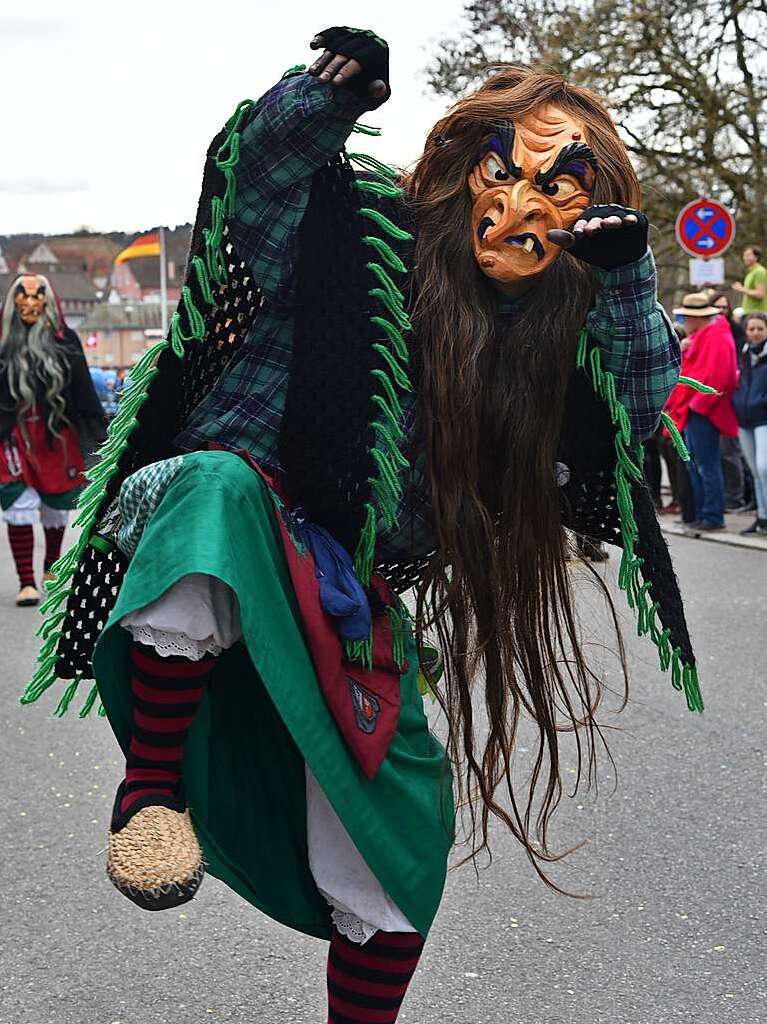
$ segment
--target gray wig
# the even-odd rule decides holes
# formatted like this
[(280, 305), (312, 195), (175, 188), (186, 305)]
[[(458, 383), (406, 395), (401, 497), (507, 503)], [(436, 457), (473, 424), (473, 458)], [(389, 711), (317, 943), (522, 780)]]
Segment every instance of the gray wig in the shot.
[[(67, 421), (63, 393), (68, 377), (67, 364), (58, 351), (57, 335), (63, 326), (53, 290), (47, 278), (39, 274), (18, 276), (12, 283), (4, 299), (0, 329), (0, 374), (7, 374), (10, 393), (16, 404), (16, 410), (22, 432), (26, 436), (24, 414), (33, 408), (42, 387), (46, 412), (46, 424), (51, 434), (58, 435), (58, 428)], [(25, 276), (36, 276), (45, 286), (45, 306), (42, 314), (34, 325), (27, 327), (19, 317), (15, 303), (16, 290)]]

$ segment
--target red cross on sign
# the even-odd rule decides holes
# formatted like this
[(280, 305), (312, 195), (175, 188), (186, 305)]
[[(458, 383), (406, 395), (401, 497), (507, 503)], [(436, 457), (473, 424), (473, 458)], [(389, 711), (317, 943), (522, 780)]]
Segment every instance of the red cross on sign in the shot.
[(679, 243), (686, 252), (695, 257), (709, 258), (720, 255), (728, 248), (735, 236), (735, 222), (729, 210), (717, 201), (701, 198), (687, 204), (679, 214), (676, 223), (676, 236)]

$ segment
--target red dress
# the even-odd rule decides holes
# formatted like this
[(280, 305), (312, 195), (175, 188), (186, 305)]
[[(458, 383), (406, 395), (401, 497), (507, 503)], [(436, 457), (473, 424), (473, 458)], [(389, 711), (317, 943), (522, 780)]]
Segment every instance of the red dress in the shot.
[(80, 488), (85, 483), (83, 458), (77, 433), (70, 425), (62, 425), (56, 437), (49, 437), (44, 419), (34, 407), (25, 417), (26, 438), (18, 423), (10, 435), (0, 446), (0, 485), (19, 484), (32, 488), (42, 495), (61, 495)]
[(27, 486), (32, 488), (57, 508), (71, 508), (75, 505), (79, 490), (85, 484), (82, 436), (86, 445), (97, 446), (105, 434), (105, 416), (93, 384), (80, 341), (75, 332), (65, 325), (57, 339), (62, 360), (66, 367), (66, 381), (62, 393), (65, 421), (57, 427), (53, 436), (46, 426), (46, 412), (38, 394), (38, 404), (24, 415), (24, 431), (20, 426), (6, 375), (0, 376), (0, 506), (7, 510)]

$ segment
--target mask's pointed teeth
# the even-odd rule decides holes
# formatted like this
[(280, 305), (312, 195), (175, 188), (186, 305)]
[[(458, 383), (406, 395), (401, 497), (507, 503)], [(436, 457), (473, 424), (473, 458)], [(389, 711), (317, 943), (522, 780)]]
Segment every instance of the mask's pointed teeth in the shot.
[(525, 251), (529, 253), (533, 251), (534, 247), (534, 239), (531, 237), (526, 237), (523, 247)]

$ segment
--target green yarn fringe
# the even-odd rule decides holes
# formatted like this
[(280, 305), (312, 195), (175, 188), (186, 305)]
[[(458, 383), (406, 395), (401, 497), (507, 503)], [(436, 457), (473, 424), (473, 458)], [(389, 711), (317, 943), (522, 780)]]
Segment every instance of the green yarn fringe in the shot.
[(682, 436), (671, 417), (666, 412), (661, 412), (661, 419), (671, 438), (677, 453), (683, 461), (688, 462), (690, 459), (690, 454)]
[(373, 640), (371, 636), (363, 640), (358, 641), (344, 640), (343, 643), (344, 654), (347, 661), (351, 663), (355, 663), (368, 670), (372, 669), (372, 656)]
[(380, 128), (363, 124), (363, 123), (358, 122), (353, 126), (352, 131), (355, 133), (376, 137), (381, 136), (382, 132)]
[[(396, 599), (394, 604), (387, 606), (386, 612), (392, 631), (392, 658), (400, 673), (404, 673), (406, 666), (406, 643), (410, 633), (411, 616), (405, 606), (400, 600)], [(355, 663), (367, 669), (372, 669), (372, 659), (373, 639), (372, 632), (369, 637), (360, 641), (343, 640), (344, 655), (347, 661)]]
[[(370, 372), (378, 386), (372, 398), (379, 411), (378, 417), (371, 422), (372, 445), (368, 450), (376, 467), (376, 475), (369, 480), (373, 499), (365, 505), (365, 520), (354, 555), (355, 570), (363, 586), (368, 586), (373, 568), (378, 518), (389, 528), (395, 528), (403, 492), (402, 476), (410, 464), (398, 446), (403, 436), (400, 394), (410, 392), (412, 388), (408, 372), (409, 355), (406, 334), (413, 329), (405, 307), (402, 291), (391, 275), (407, 273), (407, 267), (392, 243), (408, 241), (413, 237), (377, 210), (363, 206), (358, 212), (382, 233), (366, 234), (362, 242), (371, 249), (371, 260), (365, 265), (376, 281), (369, 294), (379, 308), (369, 319), (382, 337), (372, 345), (382, 363)], [(348, 157), (373, 177), (357, 179), (353, 187), (360, 192), (396, 198), (402, 195), (402, 190), (396, 183), (399, 173), (367, 154), (353, 153)], [(354, 647), (355, 659), (367, 655), (367, 649)]]
[(694, 378), (692, 378), (685, 376), (679, 376), (679, 383), (683, 384), (700, 393), (711, 395), (715, 395), (719, 394), (717, 389), (703, 383)]
[[(204, 340), (204, 315), (194, 302), (190, 287), (184, 285), (178, 309), (172, 316), (168, 337), (148, 348), (130, 373), (130, 383), (120, 403), (118, 412), (110, 426), (106, 440), (98, 452), (99, 462), (85, 474), (89, 483), (80, 496), (75, 524), (82, 528), (78, 541), (51, 568), (57, 579), (46, 586), (46, 599), (39, 610), (46, 618), (37, 634), (43, 639), (36, 671), (20, 700), (24, 705), (33, 703), (57, 681), (57, 650), (73, 578), (88, 544), (104, 552), (111, 546), (109, 541), (95, 532), (106, 497), (108, 486), (118, 469), (134, 429), (138, 424), (138, 413), (149, 397), (149, 387), (159, 372), (156, 364), (161, 353), (170, 347), (178, 358), (184, 358), (187, 343)], [(243, 99), (225, 125), (226, 135), (214, 158), (217, 167), (223, 174), (225, 185), (224, 195), (213, 197), (210, 209), (210, 225), (203, 230), (204, 255), (192, 257), (191, 264), (207, 308), (214, 306), (214, 287), (223, 283), (227, 276), (227, 263), (223, 245), (224, 220), (234, 213), (236, 186), (235, 170), (239, 160), (241, 123), (254, 101)], [(67, 712), (78, 690), (83, 674), (78, 674), (67, 686), (54, 712), (59, 717)], [(79, 713), (80, 718), (87, 716), (97, 701), (98, 691), (93, 685)], [(188, 334), (182, 327), (182, 309), (188, 326)], [(104, 716), (104, 706), (99, 704), (98, 714)]]
[(406, 642), (410, 632), (410, 614), (400, 600), (386, 609), (392, 631), (392, 656), (394, 661), (401, 673), (405, 670), (406, 658)]
[[(368, 295), (377, 302), (378, 310), (369, 320), (382, 336), (372, 346), (382, 363), (371, 371), (378, 387), (371, 397), (379, 414), (370, 424), (372, 443), (368, 450), (376, 469), (376, 475), (367, 479), (371, 489), (371, 500), (364, 505), (365, 517), (354, 554), (355, 571), (363, 587), (369, 586), (374, 563), (378, 519), (389, 529), (396, 529), (398, 512), (403, 494), (402, 476), (410, 464), (398, 445), (405, 435), (402, 425), (403, 412), (399, 395), (413, 390), (408, 373), (409, 353), (405, 335), (413, 329), (405, 308), (402, 291), (392, 278), (391, 273), (407, 274), (407, 267), (392, 243), (408, 241), (413, 237), (377, 210), (362, 205), (358, 213), (388, 238), (372, 233), (363, 236), (362, 242), (371, 249), (371, 260), (365, 265), (376, 280)], [(348, 157), (372, 178), (357, 178), (353, 187), (361, 193), (396, 198), (402, 195), (402, 190), (397, 184), (398, 172), (368, 154), (354, 153)], [(401, 669), (405, 662), (406, 612), (399, 602), (386, 610), (392, 627), (394, 661)], [(368, 668), (372, 667), (372, 636), (362, 641), (343, 642), (346, 659)], [(357, 124), (354, 130), (365, 134), (380, 134), (380, 130)]]
[[(583, 328), (579, 335), (576, 359), (576, 366), (588, 374), (595, 392), (607, 405), (615, 429), (615, 446), (616, 454), (615, 481), (623, 545), (623, 550), (618, 576), (619, 586), (625, 593), (629, 606), (636, 614), (638, 636), (649, 635), (658, 649), (661, 671), (671, 670), (672, 687), (684, 691), (688, 708), (692, 711), (703, 711), (704, 707), (696, 667), (682, 662), (681, 648), (671, 649), (669, 629), (661, 629), (657, 615), (660, 606), (652, 597), (652, 581), (643, 579), (642, 572), (643, 559), (636, 554), (638, 534), (631, 491), (631, 481), (643, 481), (644, 450), (641, 442), (631, 447), (631, 428), (627, 413), (617, 396), (613, 375), (601, 367), (601, 351), (595, 345), (589, 349), (587, 330)], [(697, 384), (686, 379), (683, 383)]]

